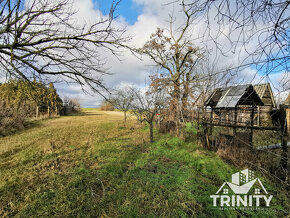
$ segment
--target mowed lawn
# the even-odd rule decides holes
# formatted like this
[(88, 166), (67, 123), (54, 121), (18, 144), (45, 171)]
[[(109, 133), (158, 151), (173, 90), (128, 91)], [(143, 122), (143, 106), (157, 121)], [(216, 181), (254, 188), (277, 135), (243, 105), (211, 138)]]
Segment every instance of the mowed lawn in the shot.
[(96, 110), (86, 110), (82, 114), (39, 121), (29, 129), (0, 139), (0, 217), (156, 217), (231, 217), (239, 216), (276, 217), (286, 216), (289, 209), (289, 199), (287, 195), (267, 179), (260, 177), (266, 188), (273, 196), (270, 209), (257, 211), (223, 211), (213, 208), (212, 200), (209, 196), (214, 194), (223, 183), (231, 178), (231, 174), (239, 170), (221, 160), (215, 153), (204, 150), (195, 141), (186, 143), (167, 135), (157, 135), (156, 142), (149, 144), (148, 129), (145, 125), (138, 125), (132, 117), (124, 126), (122, 112), (104, 112)]

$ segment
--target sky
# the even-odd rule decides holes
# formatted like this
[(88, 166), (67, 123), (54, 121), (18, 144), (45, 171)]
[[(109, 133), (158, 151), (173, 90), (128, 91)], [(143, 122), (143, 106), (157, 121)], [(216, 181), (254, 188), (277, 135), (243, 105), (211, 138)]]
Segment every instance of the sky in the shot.
[[(149, 40), (151, 34), (159, 27), (164, 28), (168, 28), (168, 22), (169, 14), (173, 14), (176, 20), (176, 26), (184, 21), (181, 15), (181, 9), (177, 3), (168, 5), (168, 2), (175, 2), (168, 0), (122, 0), (116, 9), (117, 18), (115, 21), (115, 26), (126, 27), (127, 31), (126, 33), (132, 37), (130, 45), (141, 48), (147, 40)], [(147, 57), (136, 58), (128, 51), (124, 51), (119, 59), (107, 53), (100, 51), (101, 55), (107, 58), (107, 66), (108, 70), (111, 74), (102, 78), (107, 87), (116, 87), (128, 84), (132, 84), (141, 87), (148, 83), (149, 76), (152, 72), (152, 66), (154, 63)], [(109, 12), (112, 4), (112, 0), (72, 0), (75, 8), (78, 10), (77, 16), (78, 20), (87, 22), (96, 20), (100, 14), (106, 16)], [(77, 98), (80, 102), (82, 107), (98, 107), (103, 99), (100, 95), (92, 93), (88, 94), (83, 92), (81, 87), (77, 84), (56, 83), (55, 86), (61, 97)], [(259, 74), (254, 66), (249, 66), (240, 72), (240, 78), (246, 78), (246, 81), (256, 83), (271, 82), (274, 93), (280, 93), (280, 82), (286, 74), (282, 71), (266, 77)], [(236, 54), (232, 54), (228, 56), (219, 58), (216, 63), (220, 69), (227, 66), (233, 66), (239, 62), (238, 58)], [(205, 22), (202, 20), (195, 24), (192, 30), (192, 37), (197, 38), (204, 34)], [(221, 38), (220, 42), (225, 44), (226, 38)], [(282, 93), (280, 98), (284, 98), (286, 94)], [(249, 45), (250, 50), (255, 45)], [(216, 57), (213, 51), (211, 57)], [(246, 55), (246, 53), (239, 56)]]
[[(142, 4), (138, 4), (133, 0), (124, 0), (118, 5), (117, 10), (117, 14), (118, 14), (124, 18), (129, 25), (133, 25), (137, 20), (139, 15), (143, 14), (142, 13), (143, 8)], [(104, 13), (102, 14), (108, 14), (109, 10), (112, 5), (112, 1), (108, 0), (94, 0), (93, 2), (95, 8), (100, 10)]]
[[(155, 31), (158, 26), (161, 26), (160, 17), (162, 9), (163, 11), (162, 1), (157, 2), (150, 0), (122, 0), (116, 9), (117, 20), (121, 25), (125, 25), (127, 28), (128, 35), (132, 36), (132, 45), (140, 47), (148, 40), (151, 34)], [(120, 57), (121, 61), (114, 57), (109, 56), (107, 63), (108, 70), (112, 75), (105, 76), (104, 79), (106, 86), (111, 88), (128, 84), (132, 84), (143, 87), (149, 78), (148, 76), (151, 72), (151, 67), (154, 63), (144, 56), (141, 61), (140, 59), (133, 56), (130, 52), (126, 52)], [(101, 96), (91, 93), (84, 93), (78, 84), (71, 84), (69, 85), (61, 83), (55, 85), (60, 95), (78, 99), (83, 107), (98, 107), (103, 99)], [(103, 15), (107, 15), (113, 2), (109, 0), (81, 0), (83, 1), (75, 0), (81, 8), (81, 14), (94, 14), (91, 12), (100, 10)], [(149, 9), (151, 5), (153, 10)]]

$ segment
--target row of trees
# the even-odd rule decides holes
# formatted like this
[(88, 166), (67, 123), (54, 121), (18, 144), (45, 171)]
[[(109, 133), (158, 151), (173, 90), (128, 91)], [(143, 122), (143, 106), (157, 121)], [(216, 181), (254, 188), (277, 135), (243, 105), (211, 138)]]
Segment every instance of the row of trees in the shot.
[(0, 84), (0, 101), (5, 105), (13, 108), (18, 111), (19, 110), (24, 110), (27, 116), (38, 116), (39, 112), (47, 111), (48, 108), (50, 108), (50, 112), (58, 114), (61, 110), (63, 106), (63, 103), (56, 90), (53, 84), (54, 83), (50, 83), (48, 88), (44, 83), (40, 81), (35, 80), (31, 82), (23, 80), (11, 80), (6, 83)]
[(51, 82), (48, 87), (43, 83), (39, 81), (35, 81), (31, 82), (24, 80), (9, 80), (11, 81), (1, 84), (0, 85), (0, 135), (5, 135), (25, 127), (27, 117), (38, 117), (42, 113), (56, 114), (60, 112), (63, 107), (63, 103), (56, 91), (53, 84)]
[(153, 132), (154, 122), (157, 118), (156, 117), (160, 115), (161, 111), (168, 106), (168, 96), (164, 89), (157, 88), (152, 85), (143, 89), (138, 88), (134, 86), (126, 86), (118, 89), (114, 94), (108, 101), (116, 108), (124, 112), (124, 121), (126, 122), (128, 112), (136, 116), (139, 123), (145, 123), (149, 124), (150, 134), (150, 142), (153, 142)]
[(51, 82), (47, 87), (43, 82), (35, 80), (31, 82), (24, 80), (11, 80), (6, 83), (0, 84), (0, 99), (2, 106), (2, 108), (7, 107), (12, 108), (17, 111), (22, 111), (25, 115), (25, 117), (29, 117), (36, 116), (36, 119), (41, 113), (48, 114), (49, 117), (51, 114), (60, 115), (60, 114), (64, 115), (68, 114), (72, 112), (78, 112), (81, 107), (78, 99), (74, 98), (64, 97), (61, 99), (54, 86)]
[(69, 114), (73, 112), (78, 112), (80, 109), (80, 104), (78, 100), (65, 97), (61, 99), (56, 90), (52, 82), (48, 84), (50, 85), (45, 85), (43, 82), (35, 80), (31, 82), (26, 80), (11, 80), (5, 83), (0, 84), (0, 134), (6, 134), (25, 127), (26, 122), (27, 118), (44, 116), (45, 117), (53, 115), (64, 115)]

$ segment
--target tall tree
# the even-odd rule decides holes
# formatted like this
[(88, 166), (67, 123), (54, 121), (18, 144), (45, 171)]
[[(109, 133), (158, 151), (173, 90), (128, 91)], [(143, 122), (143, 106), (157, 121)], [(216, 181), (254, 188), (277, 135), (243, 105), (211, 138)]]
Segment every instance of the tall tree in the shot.
[(170, 117), (178, 123), (180, 119), (180, 100), (182, 100), (181, 110), (186, 111), (188, 96), (190, 91), (189, 87), (191, 80), (192, 82), (195, 78), (193, 71), (195, 65), (202, 54), (202, 50), (194, 46), (191, 35), (191, 25), (195, 17), (199, 14), (199, 10), (194, 10), (194, 8), (188, 5), (183, 1), (181, 3), (185, 20), (182, 25), (175, 29), (174, 26), (175, 19), (172, 14), (170, 17), (169, 28), (165, 30), (158, 28), (156, 32), (151, 35), (150, 39), (139, 51), (147, 55), (156, 63), (157, 66), (161, 68), (168, 79), (168, 84), (171, 88), (170, 93), (172, 97), (170, 109), (172, 113)]
[(56, 90), (53, 84), (54, 83), (50, 83), (48, 89), (47, 88), (48, 96), (48, 101), (47, 103), (50, 108), (57, 114), (59, 113), (62, 108), (63, 104), (63, 103)]

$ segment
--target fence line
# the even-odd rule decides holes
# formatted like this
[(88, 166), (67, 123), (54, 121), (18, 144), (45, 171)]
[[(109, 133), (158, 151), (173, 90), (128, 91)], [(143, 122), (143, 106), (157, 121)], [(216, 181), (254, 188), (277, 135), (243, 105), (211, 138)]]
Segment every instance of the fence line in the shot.
[[(230, 115), (230, 112), (225, 112), (226, 117), (222, 117), (220, 113), (218, 118), (214, 117), (213, 110), (209, 110), (205, 107), (201, 112), (200, 110), (196, 111), (193, 115), (193, 119), (197, 121), (198, 127), (203, 127), (203, 136), (205, 140), (205, 144), (210, 148), (214, 148), (213, 145), (214, 140), (212, 139), (218, 137), (213, 135), (213, 126), (230, 128), (228, 130), (232, 129), (233, 133), (232, 139), (242, 142), (242, 145), (245, 145), (251, 149), (254, 149), (254, 136), (254, 130), (259, 131), (273, 131), (275, 135), (267, 135), (272, 139), (281, 140), (281, 144), (276, 143), (276, 144), (274, 140), (274, 145), (281, 145), (278, 147), (281, 148), (281, 155), (279, 155), (266, 149), (261, 146), (255, 149), (261, 151), (262, 151), (280, 158), (280, 162), (279, 164), (284, 174), (282, 175), (283, 179), (287, 181), (288, 177), (287, 171), (288, 165), (288, 146), (290, 146), (290, 142), (287, 142), (289, 125), (290, 109), (284, 106), (280, 106), (280, 111), (275, 113), (279, 115), (278, 125), (266, 126), (260, 125), (260, 123), (254, 124), (254, 120), (253, 109), (251, 115), (251, 121), (241, 122), (241, 118), (237, 123), (237, 115), (236, 108), (234, 116)], [(247, 131), (250, 131), (248, 135), (249, 137), (249, 142), (243, 140), (239, 137), (236, 136), (237, 132), (237, 129), (243, 129)], [(229, 141), (229, 138), (222, 134), (218, 132), (218, 136), (221, 140), (221, 136), (225, 136), (226, 141)], [(277, 133), (282, 139), (277, 139)], [(259, 134), (262, 135), (262, 142), (265, 134)], [(215, 140), (215, 148), (216, 146), (217, 140)], [(244, 136), (241, 132), (240, 136)], [(234, 120), (229, 119), (234, 117)], [(268, 147), (272, 145), (271, 143)], [(217, 114), (214, 115), (217, 116)]]

